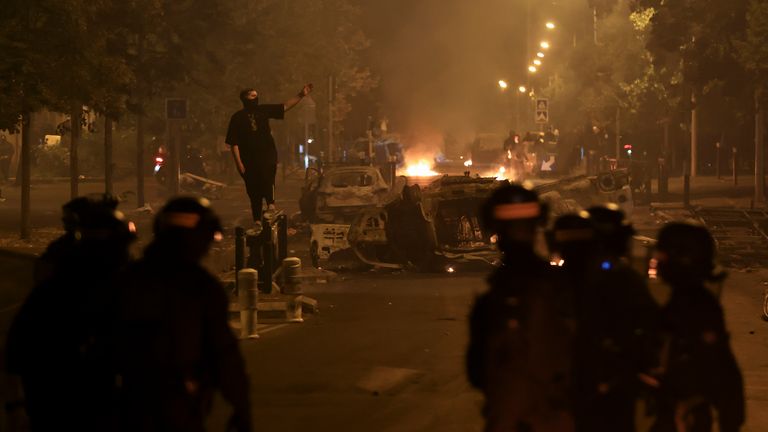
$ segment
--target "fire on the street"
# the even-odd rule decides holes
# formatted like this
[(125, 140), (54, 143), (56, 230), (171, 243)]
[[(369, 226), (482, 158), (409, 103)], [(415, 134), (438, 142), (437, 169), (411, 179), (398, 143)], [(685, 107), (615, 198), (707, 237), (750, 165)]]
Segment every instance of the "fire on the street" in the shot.
[(410, 177), (428, 177), (437, 176), (440, 174), (433, 170), (433, 165), (427, 159), (422, 159), (415, 163), (407, 163), (401, 174)]

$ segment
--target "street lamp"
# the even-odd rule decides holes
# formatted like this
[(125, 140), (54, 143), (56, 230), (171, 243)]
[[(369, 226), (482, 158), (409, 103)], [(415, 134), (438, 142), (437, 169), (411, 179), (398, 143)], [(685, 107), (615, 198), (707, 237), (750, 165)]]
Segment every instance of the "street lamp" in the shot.
[(542, 63), (541, 60), (537, 59), (534, 59), (533, 62), (533, 64), (537, 66), (541, 66)]
[(498, 86), (503, 90), (505, 90), (509, 87), (508, 86), (507, 82), (503, 80), (499, 80), (498, 82)]
[(556, 27), (555, 23), (550, 21), (545, 24), (546, 28), (550, 30), (554, 30)]
[(537, 55), (538, 58), (544, 58), (545, 56), (546, 55), (542, 52), (538, 52)]
[(528, 71), (532, 73), (538, 72), (537, 71), (537, 67), (533, 65), (531, 65), (528, 67)]
[(523, 94), (527, 92), (527, 88), (526, 87), (521, 85), (521, 86), (518, 87), (518, 91)]
[(540, 47), (545, 50), (546, 50), (550, 48), (550, 44), (546, 41), (542, 41), (540, 44)]

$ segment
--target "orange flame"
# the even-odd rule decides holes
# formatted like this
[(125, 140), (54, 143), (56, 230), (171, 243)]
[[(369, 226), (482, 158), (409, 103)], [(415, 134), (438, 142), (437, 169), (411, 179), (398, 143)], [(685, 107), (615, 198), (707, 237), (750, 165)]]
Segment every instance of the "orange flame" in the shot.
[(426, 177), (437, 176), (440, 174), (433, 170), (433, 164), (426, 160), (422, 159), (415, 163), (411, 163), (407, 164), (403, 171), (404, 171), (404, 175), (411, 177)]

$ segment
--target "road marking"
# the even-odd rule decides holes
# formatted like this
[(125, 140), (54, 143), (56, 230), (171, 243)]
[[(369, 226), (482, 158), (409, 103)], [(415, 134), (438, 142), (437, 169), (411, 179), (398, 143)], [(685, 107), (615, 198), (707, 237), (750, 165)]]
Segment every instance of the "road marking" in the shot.
[(391, 390), (404, 384), (412, 380), (423, 373), (417, 370), (401, 368), (381, 367), (374, 367), (370, 372), (357, 382), (356, 386), (365, 391), (373, 393), (382, 393)]
[(263, 330), (257, 329), (258, 334), (262, 334), (266, 333), (285, 327), (291, 325), (289, 324), (278, 324), (280, 325), (269, 326)]

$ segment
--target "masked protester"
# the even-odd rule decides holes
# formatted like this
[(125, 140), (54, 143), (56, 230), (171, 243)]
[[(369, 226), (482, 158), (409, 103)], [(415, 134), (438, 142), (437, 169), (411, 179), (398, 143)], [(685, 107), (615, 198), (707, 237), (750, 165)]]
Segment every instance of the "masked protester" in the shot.
[(707, 432), (714, 430), (712, 411), (717, 411), (718, 431), (723, 432), (738, 432), (745, 421), (745, 402), (742, 376), (731, 350), (721, 305), (716, 297), (704, 284), (708, 281), (722, 281), (726, 276), (715, 268), (715, 242), (705, 227), (693, 224), (677, 222), (668, 224), (660, 231), (655, 255), (659, 277), (671, 287), (671, 298), (663, 310), (663, 326), (666, 342), (662, 364), (666, 372), (663, 377), (661, 391), (662, 396), (657, 421), (652, 430), (658, 432), (702, 431)]
[(229, 429), (244, 432), (252, 430), (248, 398), (248, 382), (238, 344), (228, 325), (228, 298), (219, 281), (206, 271), (200, 263), (214, 241), (221, 236), (221, 223), (204, 199), (176, 198), (169, 201), (156, 217), (154, 225), (155, 238), (145, 251), (144, 257), (128, 269), (122, 280), (115, 329), (117, 370), (121, 384), (121, 430), (149, 432), (203, 431), (205, 419), (209, 412), (214, 391), (219, 390), (234, 410)]
[(244, 181), (250, 201), (255, 231), (261, 231), (262, 205), (266, 201), (268, 214), (264, 215), (268, 217), (275, 212), (274, 186), (277, 167), (277, 151), (271, 132), (269, 119), (283, 119), (284, 113), (296, 105), (312, 91), (312, 84), (306, 84), (296, 96), (290, 99), (283, 104), (259, 104), (258, 92), (253, 89), (245, 89), (240, 94), (240, 99), (243, 104), (243, 109), (237, 112), (231, 117), (225, 141), (230, 147), (238, 171)]
[(484, 227), (487, 232), (497, 236), (503, 264), (489, 277), (490, 290), (476, 299), (470, 318), (470, 340), (467, 356), (467, 372), (470, 383), (483, 392), (485, 399), (484, 416), (486, 421), (485, 432), (518, 432), (571, 431), (573, 426), (568, 407), (568, 387), (571, 334), (567, 313), (563, 311), (552, 270), (549, 264), (534, 253), (534, 245), (539, 231), (546, 219), (546, 207), (540, 203), (536, 192), (519, 185), (505, 185), (494, 191), (482, 208)]
[(8, 341), (8, 371), (21, 377), (25, 396), (25, 404), (32, 431), (76, 430), (81, 431), (110, 431), (116, 428), (116, 393), (111, 352), (111, 340), (108, 328), (114, 308), (116, 277), (129, 260), (129, 245), (135, 238), (121, 213), (114, 210), (113, 199), (87, 200), (78, 198), (65, 205), (65, 209), (78, 209), (65, 219), (68, 233), (49, 249), (49, 257), (55, 256), (55, 263), (46, 276), (33, 290), (13, 322)]
[(574, 351), (573, 400), (577, 431), (592, 432), (634, 431), (636, 401), (647, 393), (646, 381), (656, 384), (651, 374), (655, 367), (659, 343), (657, 334), (658, 308), (648, 290), (644, 278), (628, 265), (629, 242), (635, 231), (617, 206), (610, 204), (591, 208), (577, 216), (571, 217), (570, 224), (562, 223), (568, 228), (555, 232), (569, 241), (561, 242), (559, 248), (566, 252), (564, 268), (574, 289), (577, 329), (576, 346)]

